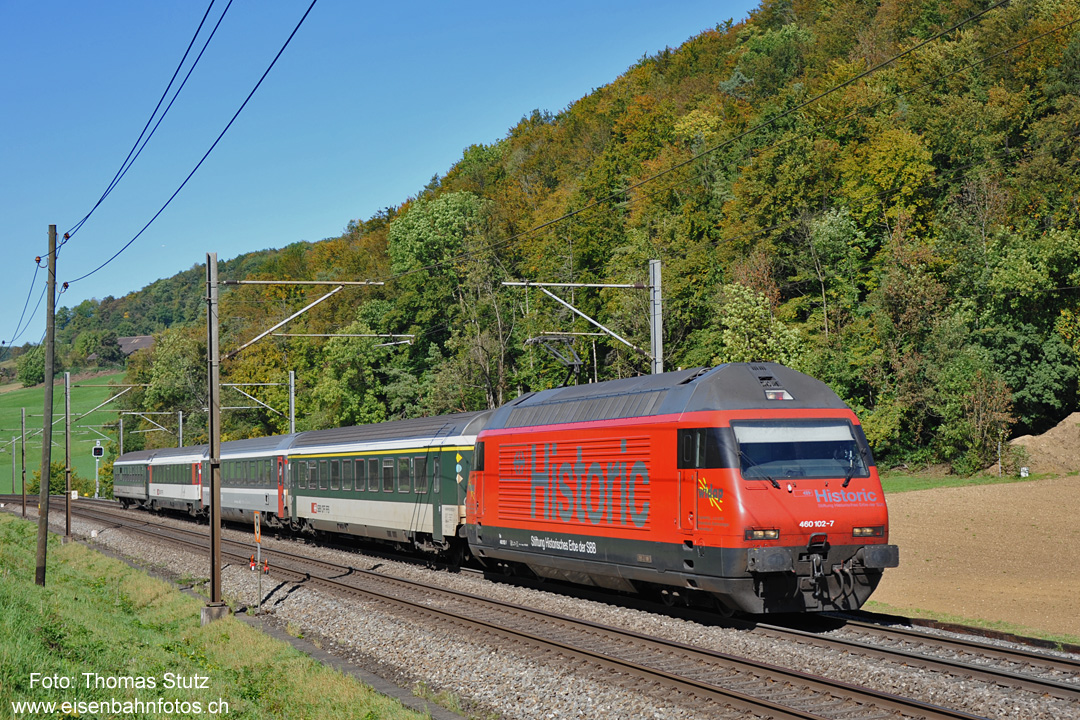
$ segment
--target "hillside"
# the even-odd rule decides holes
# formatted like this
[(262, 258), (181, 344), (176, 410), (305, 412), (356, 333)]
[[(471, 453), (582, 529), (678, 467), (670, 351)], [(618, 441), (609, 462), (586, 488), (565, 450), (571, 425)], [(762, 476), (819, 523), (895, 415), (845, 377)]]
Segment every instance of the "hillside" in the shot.
[[(41, 436), (44, 390), (44, 385), (24, 389), (17, 385), (0, 386), (0, 493), (22, 492), (22, 448), (18, 442), (11, 441), (20, 436), (22, 409), (26, 409), (27, 440), (25, 452), (27, 484), (31, 482), (33, 473), (41, 469)], [(111, 396), (115, 392), (104, 385), (122, 382), (123, 373), (109, 374), (97, 374), (89, 377), (73, 376), (71, 409), (73, 418), (71, 455), (74, 472), (79, 476), (86, 479), (92, 492), (95, 475), (95, 462), (91, 450), (99, 440), (104, 447), (108, 445), (110, 431), (100, 425), (117, 422), (115, 412), (100, 411), (81, 417)], [(64, 455), (64, 392), (62, 380), (54, 389), (53, 413), (60, 420), (53, 427), (53, 447), (51, 461), (63, 463)], [(13, 467), (11, 453), (14, 449), (15, 462)], [(110, 447), (110, 453), (115, 454), (115, 447)], [(12, 467), (16, 470), (12, 477)]]
[[(561, 382), (568, 372), (539, 345), (526, 342), (545, 332), (595, 332), (595, 328), (535, 290), (502, 287), (502, 281), (643, 283), (649, 258), (664, 261), (665, 365), (669, 368), (747, 359), (777, 359), (824, 379), (857, 410), (882, 463), (945, 462), (966, 473), (995, 462), (999, 439), (1044, 431), (1077, 409), (1080, 339), (1080, 148), (1080, 1), (1030, 0), (1003, 4), (922, 0), (766, 0), (745, 23), (717, 26), (635, 65), (614, 81), (556, 113), (533, 111), (493, 145), (472, 145), (452, 168), (399, 206), (348, 226), (340, 237), (236, 258), (222, 268), (223, 278), (378, 279), (386, 286), (346, 290), (289, 324), (287, 332), (414, 335), (412, 345), (389, 345), (377, 338), (270, 337), (224, 366), (229, 382), (281, 382), (290, 368), (298, 374), (300, 427), (329, 426), (486, 407)], [(197, 267), (131, 295), (67, 311), (61, 334), (73, 348), (87, 331), (162, 332), (155, 355), (132, 363), (128, 379), (151, 386), (130, 396), (134, 407), (191, 411), (193, 428), (205, 391), (198, 378), (206, 332), (199, 324), (202, 270)], [(236, 347), (326, 291), (241, 287), (223, 297), (223, 345)], [(638, 347), (649, 347), (645, 292), (580, 289), (557, 292)], [(588, 373), (603, 379), (647, 371), (648, 360), (616, 340), (569, 336)], [(255, 408), (231, 412), (225, 422), (229, 437), (282, 431), (284, 416)], [(284, 389), (261, 389), (260, 401), (283, 410)]]

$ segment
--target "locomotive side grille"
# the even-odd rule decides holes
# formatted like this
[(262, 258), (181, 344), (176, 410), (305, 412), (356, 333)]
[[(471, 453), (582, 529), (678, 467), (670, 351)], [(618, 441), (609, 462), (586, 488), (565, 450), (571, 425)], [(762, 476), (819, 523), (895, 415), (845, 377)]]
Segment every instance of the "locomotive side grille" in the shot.
[(571, 399), (515, 408), (510, 412), (504, 427), (511, 428), (594, 421), (654, 415), (657, 413), (669, 391), (666, 390), (626, 394), (584, 399)]

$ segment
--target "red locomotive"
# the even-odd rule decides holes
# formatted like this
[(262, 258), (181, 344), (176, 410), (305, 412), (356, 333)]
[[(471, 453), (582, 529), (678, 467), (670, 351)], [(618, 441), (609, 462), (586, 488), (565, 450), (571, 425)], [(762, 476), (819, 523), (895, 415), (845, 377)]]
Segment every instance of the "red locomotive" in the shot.
[(855, 415), (823, 382), (773, 363), (732, 364), (563, 388), (526, 395), (494, 411), (478, 439), (467, 495), (465, 528), (473, 554), (486, 566), (529, 570), (539, 576), (633, 592), (656, 590), (668, 601), (714, 603), (723, 611), (766, 613), (856, 609), (863, 604), (880, 581), (884, 568), (898, 566), (898, 547), (889, 544), (886, 502), (867, 442)]

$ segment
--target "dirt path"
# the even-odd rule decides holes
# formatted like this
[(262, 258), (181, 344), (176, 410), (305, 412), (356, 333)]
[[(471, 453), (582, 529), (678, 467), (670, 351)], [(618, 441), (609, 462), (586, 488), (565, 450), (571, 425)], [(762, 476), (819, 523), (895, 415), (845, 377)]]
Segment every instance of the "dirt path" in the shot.
[(890, 517), (890, 541), (900, 546), (901, 567), (888, 571), (872, 600), (910, 611), (921, 610), (992, 621), (1001, 621), (1047, 632), (1080, 637), (1080, 477), (1068, 476), (1011, 484), (935, 489), (887, 496)]

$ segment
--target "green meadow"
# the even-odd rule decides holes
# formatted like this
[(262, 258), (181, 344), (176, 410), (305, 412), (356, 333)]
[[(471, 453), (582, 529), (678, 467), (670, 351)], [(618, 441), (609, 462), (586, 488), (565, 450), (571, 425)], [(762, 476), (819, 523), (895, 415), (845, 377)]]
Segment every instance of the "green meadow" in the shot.
[(76, 543), (61, 544), (58, 537), (50, 536), (45, 589), (34, 584), (36, 525), (0, 513), (0, 720), (37, 717), (172, 719), (219, 715), (235, 720), (294, 719), (420, 720), (431, 715), (414, 713), (395, 701), (230, 617), (201, 627), (202, 600), (181, 593), (163, 582)]
[[(44, 405), (44, 385), (28, 388), (14, 384), (0, 387), (0, 493), (21, 493), (22, 456), (18, 439), (20, 435), (21, 409), (25, 407), (27, 416), (26, 475), (28, 485), (35, 470), (40, 470)], [(71, 455), (73, 468), (78, 475), (94, 480), (95, 461), (91, 453), (96, 441), (100, 440), (102, 445), (115, 441), (115, 429), (98, 427), (104, 424), (116, 424), (116, 404), (111, 404), (76, 421), (81, 416), (109, 398), (115, 391), (107, 387), (87, 387), (123, 382), (124, 372), (116, 373), (72, 381), (71, 408), (73, 421)], [(64, 458), (64, 388), (61, 374), (59, 383), (54, 387), (52, 460), (62, 462)], [(14, 454), (14, 479), (11, 473)]]

